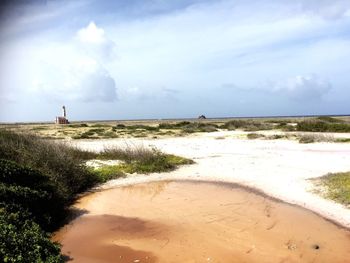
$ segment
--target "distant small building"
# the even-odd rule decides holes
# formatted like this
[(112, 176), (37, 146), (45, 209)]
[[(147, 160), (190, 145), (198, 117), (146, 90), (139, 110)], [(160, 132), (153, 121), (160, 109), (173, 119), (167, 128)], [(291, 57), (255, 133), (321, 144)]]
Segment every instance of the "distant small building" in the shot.
[(201, 115), (197, 118), (200, 119), (206, 119), (206, 116), (205, 115)]
[(69, 124), (69, 122), (67, 118), (66, 117), (66, 109), (64, 105), (62, 108), (63, 112), (63, 116), (57, 116), (55, 120), (55, 123), (58, 124)]
[(56, 117), (55, 123), (58, 124), (69, 124), (69, 122), (65, 117), (61, 117), (60, 116)]

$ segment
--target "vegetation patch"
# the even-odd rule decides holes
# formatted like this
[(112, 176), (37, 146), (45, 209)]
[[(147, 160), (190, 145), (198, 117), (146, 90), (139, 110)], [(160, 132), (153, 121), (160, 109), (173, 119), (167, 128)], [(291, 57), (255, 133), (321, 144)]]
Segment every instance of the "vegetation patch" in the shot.
[(328, 116), (321, 116), (316, 119), (324, 122), (335, 123), (344, 123), (344, 121), (343, 120)]
[(30, 218), (24, 211), (18, 210), (17, 212), (9, 211), (3, 208), (0, 208), (0, 257), (3, 262), (12, 262), (10, 263), (21, 262), (29, 263), (36, 262), (43, 262), (54, 263), (63, 262), (63, 259), (60, 253), (60, 248), (59, 244), (51, 242), (47, 233), (42, 230), (39, 225), (32, 220)]
[(150, 126), (144, 125), (131, 125), (124, 127), (129, 130), (140, 130), (153, 131), (157, 131), (160, 129), (157, 127)]
[(299, 143), (308, 143), (325, 142), (333, 142), (335, 141), (334, 137), (330, 135), (318, 134), (303, 134), (299, 136), (298, 135)]
[(220, 128), (231, 130), (241, 129), (245, 131), (251, 131), (266, 130), (270, 130), (274, 128), (274, 124), (266, 122), (260, 122), (248, 120), (231, 120), (222, 125)]
[(321, 192), (325, 197), (333, 200), (343, 204), (349, 207), (350, 207), (350, 172), (344, 172), (342, 173), (333, 173), (327, 174), (327, 175), (317, 179), (316, 184), (318, 186), (324, 188)]
[(218, 127), (218, 125), (211, 123), (196, 122), (182, 121), (183, 122), (171, 123), (163, 123), (159, 124), (159, 129), (174, 130), (181, 130), (182, 133), (186, 133), (205, 132), (212, 132), (217, 131)]
[(303, 121), (298, 123), (297, 126), (297, 131), (320, 132), (350, 132), (350, 124), (346, 123), (341, 123), (329, 122), (317, 120), (310, 120), (308, 121)]
[(60, 194), (67, 200), (73, 200), (76, 194), (87, 189), (96, 183), (96, 177), (90, 173), (82, 163), (81, 157), (87, 157), (93, 155), (93, 154), (70, 147), (65, 144), (47, 140), (31, 134), (10, 132), (12, 131), (1, 130), (0, 133), (0, 159), (10, 160), (24, 166), (37, 170), (51, 179), (55, 184)]
[(338, 138), (334, 141), (341, 143), (349, 143), (350, 142), (350, 138)]
[(284, 134), (272, 134), (274, 135), (270, 135), (265, 138), (269, 139), (274, 140), (280, 139), (284, 139), (289, 137), (288, 136)]
[(82, 124), (69, 124), (68, 127), (75, 128), (80, 128), (89, 127), (88, 124), (84, 123), (80, 123)]
[(247, 133), (247, 138), (250, 139), (254, 139), (265, 138), (265, 135), (257, 133), (249, 133), (248, 135)]
[(156, 149), (150, 149), (142, 147), (137, 147), (119, 148), (115, 147), (113, 148), (108, 148), (99, 153), (96, 157), (97, 159), (112, 160), (120, 160), (124, 161), (123, 163), (118, 165), (112, 166), (108, 168), (103, 167), (95, 169), (96, 172), (104, 177), (105, 172), (107, 173), (109, 169), (119, 177), (124, 173), (143, 173), (164, 172), (173, 170), (180, 165), (191, 164), (194, 162), (189, 159), (169, 154), (165, 154)]
[(100, 178), (102, 182), (107, 182), (108, 180), (120, 178), (126, 176), (124, 171), (123, 171), (119, 165), (106, 165), (96, 168), (90, 168), (91, 172), (95, 174)]
[(161, 123), (157, 126), (159, 126), (159, 129), (180, 129), (185, 127), (191, 124), (191, 122), (187, 121), (181, 121), (183, 122), (171, 123)]

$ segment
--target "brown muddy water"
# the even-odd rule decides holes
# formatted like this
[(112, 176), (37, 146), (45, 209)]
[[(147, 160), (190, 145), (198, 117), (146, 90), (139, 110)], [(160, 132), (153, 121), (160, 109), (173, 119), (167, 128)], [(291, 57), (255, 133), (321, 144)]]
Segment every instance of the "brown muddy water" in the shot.
[(80, 199), (76, 207), (83, 210), (83, 214), (57, 232), (53, 239), (63, 244), (62, 251), (74, 262), (141, 262), (207, 262), (260, 262), (331, 262), (350, 262), (350, 231), (342, 228), (305, 209), (276, 201), (246, 189), (230, 184), (219, 184), (200, 182), (173, 181), (169, 182), (156, 182), (116, 188), (90, 194)]

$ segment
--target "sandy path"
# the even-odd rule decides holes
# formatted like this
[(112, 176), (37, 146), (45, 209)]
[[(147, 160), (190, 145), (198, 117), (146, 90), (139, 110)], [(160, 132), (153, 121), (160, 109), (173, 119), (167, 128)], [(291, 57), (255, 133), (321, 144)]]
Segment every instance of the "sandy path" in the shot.
[(240, 132), (217, 132), (213, 133), (198, 134), (187, 137), (158, 139), (119, 139), (79, 141), (73, 141), (72, 143), (84, 149), (99, 150), (106, 146), (119, 145), (140, 145), (155, 147), (164, 152), (176, 154), (194, 159), (196, 164), (183, 167), (171, 173), (131, 176), (125, 179), (112, 180), (103, 186), (107, 188), (112, 186), (167, 179), (194, 179), (214, 181), (234, 182), (257, 189), (269, 195), (287, 202), (300, 205), (344, 226), (350, 228), (350, 210), (332, 201), (324, 199), (310, 192), (312, 185), (307, 179), (321, 176), (330, 172), (350, 171), (350, 144), (330, 143), (300, 144), (290, 140), (243, 140)]

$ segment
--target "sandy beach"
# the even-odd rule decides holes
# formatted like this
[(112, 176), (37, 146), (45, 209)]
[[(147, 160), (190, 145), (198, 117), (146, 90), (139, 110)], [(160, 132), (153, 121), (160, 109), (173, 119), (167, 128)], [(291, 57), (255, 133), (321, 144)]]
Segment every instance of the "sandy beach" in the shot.
[[(251, 140), (245, 139), (244, 132), (234, 131), (221, 131), (219, 132), (195, 134), (186, 137), (154, 139), (115, 139), (70, 141), (70, 143), (84, 149), (98, 151), (106, 147), (117, 145), (125, 147), (139, 145), (147, 147), (154, 147), (164, 152), (178, 155), (194, 159), (195, 164), (182, 167), (170, 173), (161, 173), (145, 175), (131, 175), (124, 179), (113, 180), (101, 186), (105, 189), (125, 185), (163, 180), (198, 180), (228, 182), (232, 182), (255, 189), (277, 199), (306, 208), (320, 215), (345, 227), (350, 228), (350, 210), (345, 207), (330, 200), (326, 200), (313, 192), (314, 187), (309, 179), (319, 177), (331, 172), (350, 171), (350, 146), (346, 143), (324, 143), (302, 144), (292, 140)], [(349, 134), (342, 134), (342, 138), (350, 136)]]

